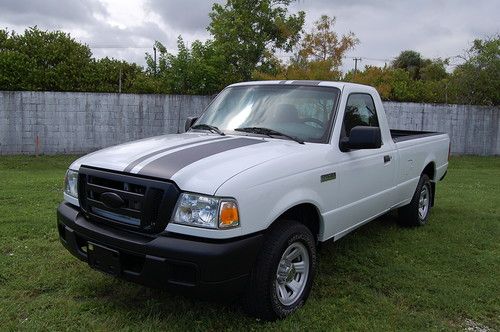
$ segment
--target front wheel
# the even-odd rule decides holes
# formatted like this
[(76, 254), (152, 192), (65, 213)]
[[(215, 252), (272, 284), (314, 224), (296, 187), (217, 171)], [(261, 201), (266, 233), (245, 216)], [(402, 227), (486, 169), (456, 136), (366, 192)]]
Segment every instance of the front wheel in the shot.
[(249, 314), (265, 320), (273, 320), (286, 317), (304, 304), (310, 293), (316, 265), (316, 251), (314, 238), (309, 229), (302, 224), (295, 221), (281, 221), (271, 228), (254, 267), (250, 279), (250, 284), (245, 295), (245, 306)]
[(407, 205), (399, 209), (399, 221), (401, 225), (408, 226), (421, 226), (426, 224), (428, 220), (431, 208), (432, 196), (432, 190), (431, 183), (429, 177), (424, 173), (420, 178), (419, 182), (416, 189), (411, 202)]

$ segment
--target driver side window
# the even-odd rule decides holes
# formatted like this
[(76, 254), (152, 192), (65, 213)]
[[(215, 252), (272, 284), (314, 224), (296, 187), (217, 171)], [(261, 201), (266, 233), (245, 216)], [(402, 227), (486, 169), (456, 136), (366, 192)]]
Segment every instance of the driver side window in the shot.
[(354, 93), (349, 95), (347, 102), (343, 123), (342, 128), (342, 137), (349, 137), (351, 129), (357, 126), (362, 126), (379, 127), (378, 119), (374, 103), (372, 98), (369, 94), (361, 93)]

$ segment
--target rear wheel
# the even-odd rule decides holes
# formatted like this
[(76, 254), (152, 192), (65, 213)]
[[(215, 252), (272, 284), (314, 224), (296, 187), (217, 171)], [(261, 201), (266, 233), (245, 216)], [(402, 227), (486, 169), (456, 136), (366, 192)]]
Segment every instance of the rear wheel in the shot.
[(429, 216), (431, 208), (432, 196), (431, 183), (429, 177), (424, 173), (420, 178), (419, 182), (416, 189), (411, 202), (407, 205), (399, 209), (399, 221), (401, 225), (413, 227), (425, 225), (428, 221)]
[(273, 320), (286, 317), (304, 304), (309, 295), (312, 285), (316, 261), (316, 251), (314, 238), (309, 229), (301, 223), (294, 221), (281, 221), (276, 225), (272, 227), (262, 248), (251, 275), (250, 284), (245, 295), (245, 307), (248, 313), (256, 317), (267, 320)]

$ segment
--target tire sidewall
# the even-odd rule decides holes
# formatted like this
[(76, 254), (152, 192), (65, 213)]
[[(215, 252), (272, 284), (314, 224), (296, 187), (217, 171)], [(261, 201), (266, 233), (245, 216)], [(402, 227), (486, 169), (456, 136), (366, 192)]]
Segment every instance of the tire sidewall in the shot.
[[(271, 267), (269, 282), (269, 290), (271, 305), (276, 315), (281, 318), (288, 315), (304, 305), (305, 301), (308, 297), (312, 287), (316, 266), (316, 254), (314, 241), (311, 233), (304, 225), (298, 225), (302, 227), (298, 228), (294, 227), (293, 232), (283, 237), (284, 241), (280, 244), (279, 249), (273, 256)], [(295, 302), (290, 305), (283, 305), (278, 298), (276, 291), (275, 278), (279, 263), (283, 254), (288, 247), (295, 242), (299, 242), (304, 245), (307, 250), (309, 257), (309, 271), (307, 280), (303, 291), (299, 298)]]
[[(415, 203), (416, 209), (415, 213), (417, 218), (420, 225), (424, 225), (427, 224), (429, 217), (431, 209), (432, 196), (431, 183), (429, 178), (427, 175), (423, 175), (420, 180), (419, 184), (418, 189), (416, 192)], [(427, 212), (424, 218), (421, 218), (419, 212), (419, 201), (422, 189), (426, 186), (427, 187), (428, 193), (429, 204)]]

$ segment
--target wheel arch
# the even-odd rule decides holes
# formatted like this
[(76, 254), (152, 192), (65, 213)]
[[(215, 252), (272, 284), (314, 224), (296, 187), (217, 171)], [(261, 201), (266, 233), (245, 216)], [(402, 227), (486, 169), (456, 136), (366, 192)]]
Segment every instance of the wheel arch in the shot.
[(434, 206), (435, 196), (436, 178), (435, 180), (436, 172), (436, 165), (434, 161), (431, 161), (427, 163), (422, 172), (421, 175), (427, 175), (431, 181), (430, 180), (431, 188), (431, 206)]
[(425, 167), (424, 168), (421, 173), (421, 175), (426, 174), (430, 179), (433, 183), (435, 181), (436, 171), (436, 165), (434, 161), (429, 161), (431, 162), (427, 162)]
[(318, 207), (314, 204), (310, 202), (303, 202), (295, 205), (289, 208), (283, 212), (270, 224), (268, 228), (272, 227), (278, 223), (285, 222), (288, 220), (292, 220), (297, 221), (305, 225), (311, 232), (317, 244), (319, 236), (323, 230), (323, 221), (322, 216)]

